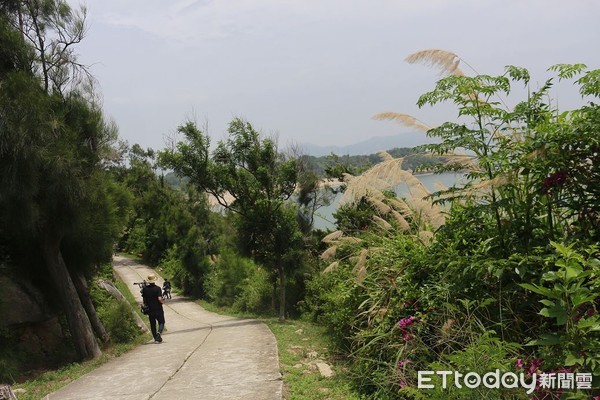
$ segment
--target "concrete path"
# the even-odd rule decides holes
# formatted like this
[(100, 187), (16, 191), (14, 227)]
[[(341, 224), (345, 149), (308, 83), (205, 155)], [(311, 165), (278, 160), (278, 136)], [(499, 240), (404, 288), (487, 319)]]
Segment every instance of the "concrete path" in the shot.
[[(282, 385), (276, 340), (268, 328), (261, 322), (218, 315), (205, 310), (198, 305), (174, 294), (172, 300), (166, 300), (164, 305), (166, 325), (162, 344), (154, 344), (148, 333), (148, 343), (112, 360), (90, 373), (49, 395), (44, 399), (61, 400), (121, 399), (130, 400), (147, 399), (160, 400), (215, 399), (282, 400)], [(123, 281), (129, 284), (132, 292), (141, 304), (140, 288), (132, 284), (144, 279), (153, 270), (125, 258), (116, 256), (113, 263), (114, 269)], [(164, 281), (159, 278), (158, 286)]]

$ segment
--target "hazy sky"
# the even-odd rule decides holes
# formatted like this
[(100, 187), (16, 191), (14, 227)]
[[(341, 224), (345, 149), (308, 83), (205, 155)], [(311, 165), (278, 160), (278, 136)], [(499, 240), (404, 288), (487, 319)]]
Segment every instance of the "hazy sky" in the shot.
[[(528, 67), (537, 83), (545, 80), (547, 67), (557, 63), (585, 63), (592, 69), (600, 68), (600, 0), (290, 0), (87, 0), (89, 34), (78, 50), (82, 62), (93, 65), (91, 71), (97, 77), (104, 100), (104, 112), (118, 124), (121, 138), (144, 147), (163, 148), (167, 136), (188, 119), (194, 119), (201, 125), (207, 124), (213, 142), (224, 137), (229, 121), (236, 116), (244, 117), (265, 134), (278, 134), (282, 146), (291, 142), (309, 142), (322, 145), (351, 144), (373, 136), (411, 135), (410, 130), (390, 122), (371, 120), (375, 113), (389, 111), (409, 113), (430, 124), (438, 124), (456, 115), (449, 107), (418, 109), (415, 103), (421, 94), (433, 88), (440, 72), (427, 66), (407, 64), (403, 58), (416, 51), (437, 48), (455, 52), (480, 73), (501, 74), (506, 64)], [(578, 99), (561, 92), (558, 103), (567, 107)], [(461, 66), (466, 73), (473, 72), (465, 65)]]

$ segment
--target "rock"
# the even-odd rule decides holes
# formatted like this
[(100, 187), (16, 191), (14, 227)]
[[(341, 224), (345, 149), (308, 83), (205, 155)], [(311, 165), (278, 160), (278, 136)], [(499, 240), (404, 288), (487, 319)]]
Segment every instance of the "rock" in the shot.
[(299, 329), (295, 331), (296, 334), (301, 335), (303, 334), (303, 329)]
[(0, 400), (16, 400), (16, 397), (14, 393), (9, 385), (0, 385)]
[(303, 346), (294, 345), (290, 345), (289, 347), (288, 345), (288, 352), (292, 354), (297, 355), (301, 354), (303, 352), (304, 348)]
[(331, 368), (327, 363), (323, 362), (318, 362), (317, 361), (316, 366), (318, 368), (319, 372), (323, 377), (328, 378), (332, 377), (334, 374), (333, 370)]
[(311, 359), (314, 359), (318, 357), (318, 353), (315, 351), (311, 351), (307, 353), (307, 357)]
[(34, 361), (51, 360), (58, 355), (57, 352), (61, 349), (65, 347), (65, 338), (58, 317), (54, 317), (39, 323), (31, 324), (21, 327), (19, 336), (20, 346), (24, 347), (28, 354), (29, 361)]
[(50, 318), (44, 311), (43, 307), (44, 301), (43, 297), (39, 290), (29, 283), (24, 281), (14, 281), (6, 277), (0, 277), (0, 286), (2, 289), (2, 302), (0, 302), (0, 326), (3, 327), (28, 323), (35, 323), (42, 322)]

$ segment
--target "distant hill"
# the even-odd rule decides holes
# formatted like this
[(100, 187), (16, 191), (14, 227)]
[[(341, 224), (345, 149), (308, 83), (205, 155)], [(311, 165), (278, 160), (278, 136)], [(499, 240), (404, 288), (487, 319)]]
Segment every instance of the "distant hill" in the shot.
[(404, 133), (392, 136), (376, 136), (354, 144), (342, 146), (325, 146), (308, 143), (301, 143), (300, 146), (303, 150), (305, 154), (317, 157), (327, 155), (333, 152), (338, 155), (362, 155), (374, 153), (383, 150), (387, 150), (395, 148), (402, 148), (413, 147), (422, 144), (427, 143), (431, 140), (426, 137), (424, 132), (415, 132), (413, 133)]

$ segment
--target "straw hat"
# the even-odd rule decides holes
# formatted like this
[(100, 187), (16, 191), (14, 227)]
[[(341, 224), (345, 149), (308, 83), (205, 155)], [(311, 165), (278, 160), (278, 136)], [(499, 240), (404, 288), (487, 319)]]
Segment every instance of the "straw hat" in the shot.
[(150, 283), (155, 283), (157, 280), (158, 279), (156, 275), (152, 274), (151, 274), (147, 276), (147, 282)]

